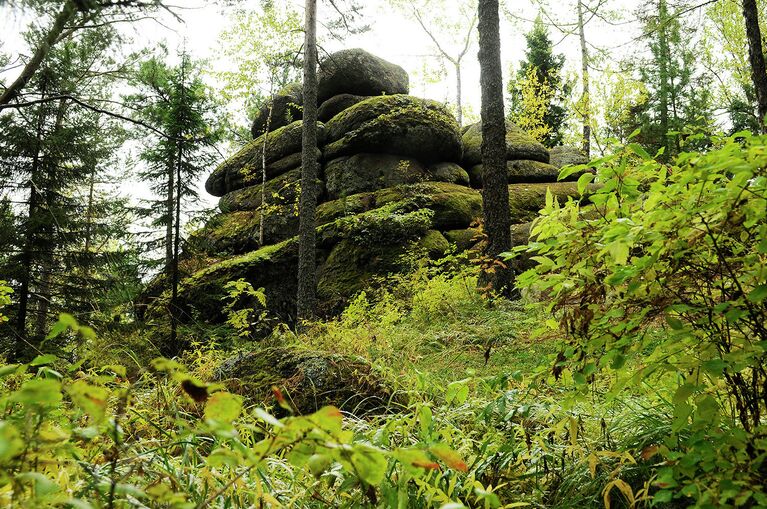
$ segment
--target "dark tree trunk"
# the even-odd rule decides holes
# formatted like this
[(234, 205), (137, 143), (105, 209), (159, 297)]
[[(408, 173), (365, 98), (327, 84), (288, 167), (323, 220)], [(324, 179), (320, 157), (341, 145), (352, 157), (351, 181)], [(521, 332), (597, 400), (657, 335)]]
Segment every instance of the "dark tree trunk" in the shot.
[(767, 127), (765, 123), (765, 118), (767, 115), (767, 72), (763, 50), (761, 42), (761, 33), (758, 20), (758, 12), (756, 0), (744, 0), (742, 5), (745, 24), (745, 28), (747, 36), (752, 79), (755, 88), (757, 100), (757, 108), (759, 119), (759, 125), (762, 133), (767, 132)]
[[(480, 0), (478, 10), (479, 52), (481, 95), (482, 145), (481, 149), (483, 169), (483, 208), (485, 229), (488, 237), (486, 256), (497, 261), (499, 254), (511, 249), (509, 197), (506, 166), (506, 133), (504, 113), (502, 70), (501, 66), (498, 0)], [(482, 284), (490, 283), (496, 292), (511, 297), (516, 297), (513, 271), (496, 262), (493, 271), (487, 272), (483, 278)]]
[(299, 207), (299, 249), (298, 270), (297, 321), (300, 327), (303, 320), (311, 319), (314, 315), (316, 300), (316, 252), (315, 215), (318, 191), (318, 162), (316, 157), (317, 147), (317, 58), (316, 35), (316, 0), (305, 0), (305, 54), (303, 72), (303, 119), (301, 189)]

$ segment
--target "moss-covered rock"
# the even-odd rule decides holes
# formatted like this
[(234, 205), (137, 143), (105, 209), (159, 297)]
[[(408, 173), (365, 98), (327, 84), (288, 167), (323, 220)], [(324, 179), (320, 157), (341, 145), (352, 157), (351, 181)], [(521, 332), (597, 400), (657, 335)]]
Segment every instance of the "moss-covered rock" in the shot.
[(346, 49), (329, 55), (320, 62), (318, 77), (318, 101), (321, 103), (334, 96), (345, 93), (366, 96), (405, 94), (409, 92), (409, 77), (407, 73), (402, 67), (375, 56), (361, 49)]
[[(506, 162), (508, 179), (508, 183), (544, 183), (557, 182), (559, 169), (549, 164), (528, 160), (515, 160)], [(469, 173), (472, 187), (477, 188), (482, 188), (482, 179), (483, 165), (479, 164), (470, 168)], [(577, 176), (570, 176), (567, 180), (577, 180)]]
[[(358, 416), (401, 410), (406, 400), (403, 395), (397, 394), (390, 382), (363, 359), (291, 347), (271, 347), (233, 356), (222, 363), (216, 376), (230, 391), (244, 396), (254, 404), (275, 403), (271, 388), (275, 385), (300, 415), (312, 413), (327, 405), (332, 405)], [(283, 415), (284, 411), (275, 405), (275, 413)]]
[(322, 122), (327, 122), (341, 112), (358, 103), (369, 98), (369, 96), (349, 94), (345, 93), (334, 96), (323, 102), (318, 109), (318, 120)]
[(463, 229), (455, 229), (444, 232), (444, 236), (448, 242), (455, 245), (458, 252), (466, 251), (476, 244), (479, 240), (480, 233), (480, 229), (476, 228), (465, 228)]
[(392, 204), (401, 204), (401, 210), (415, 211), (421, 209), (433, 211), (432, 228), (442, 231), (467, 227), (481, 216), (482, 197), (478, 191), (461, 185), (441, 182), (425, 182), (418, 184), (397, 186), (367, 193), (361, 193), (321, 204), (317, 210), (317, 223), (322, 224), (331, 222), (343, 216), (357, 214)]
[[(286, 126), (282, 127), (247, 143), (241, 150), (218, 166), (206, 181), (205, 188), (211, 194), (219, 197), (229, 192), (252, 185), (257, 185), (261, 180), (265, 144), (265, 151), (267, 180), (297, 167), (301, 164), (302, 128), (302, 122), (298, 121)], [(324, 125), (318, 122), (318, 143), (322, 143), (324, 136)]]
[[(529, 160), (549, 163), (549, 154), (546, 148), (510, 121), (507, 121), (506, 126), (507, 160)], [(482, 138), (481, 123), (477, 123), (468, 127), (462, 136), (463, 150), (463, 166), (469, 168), (481, 163), (481, 150)]]
[(466, 170), (456, 163), (448, 162), (442, 162), (440, 163), (433, 164), (427, 168), (428, 180), (438, 182), (444, 182), (468, 186), (470, 185), (470, 180), (469, 175)]
[[(218, 214), (209, 220), (204, 227), (194, 232), (188, 240), (188, 249), (197, 253), (204, 253), (210, 256), (219, 256), (245, 253), (260, 248), (259, 238), (262, 210), (243, 210)], [(271, 205), (264, 209), (264, 245), (276, 243), (296, 235), (298, 230), (298, 218), (296, 205), (292, 203), (277, 205)]]
[(428, 180), (428, 176), (423, 166), (416, 159), (387, 154), (368, 154), (364, 153), (339, 158), (329, 161), (325, 166), (324, 171), (328, 198), (333, 199), (367, 191), (372, 191), (401, 184), (414, 183)]
[(422, 250), (430, 259), (438, 259), (443, 257), (450, 247), (450, 244), (444, 235), (440, 231), (434, 230), (429, 230), (416, 244), (416, 249)]
[(554, 183), (522, 184), (513, 184), (509, 185), (509, 196), (511, 220), (512, 223), (524, 223), (529, 222), (536, 218), (539, 212), (545, 205), (546, 196), (547, 190), (550, 190), (553, 196), (562, 202), (566, 201), (568, 197), (577, 198), (580, 196), (577, 190), (577, 183), (573, 182), (558, 182)]
[(549, 149), (550, 157), (550, 163), (557, 168), (561, 168), (568, 165), (573, 165), (588, 164), (589, 160), (577, 147), (569, 146), (557, 146)]
[[(226, 319), (223, 313), (224, 299), (227, 294), (226, 286), (227, 282), (243, 279), (251, 283), (254, 288), (264, 287), (269, 313), (288, 323), (293, 323), (295, 316), (295, 303), (297, 288), (297, 267), (298, 243), (295, 237), (277, 244), (270, 245), (242, 255), (233, 256), (204, 268), (182, 280), (179, 289), (179, 299), (182, 306), (189, 309), (192, 317), (208, 323), (220, 323)], [(154, 307), (163, 308), (163, 299), (158, 299)]]
[(302, 118), (303, 91), (301, 83), (293, 83), (286, 86), (276, 94), (272, 100), (266, 102), (259, 110), (253, 121), (251, 128), (251, 133), (254, 139), (260, 136), (266, 131), (267, 122), (269, 125), (269, 130), (273, 131)]
[(261, 184), (247, 187), (230, 192), (219, 199), (219, 209), (224, 212), (255, 210), (261, 206), (264, 196), (267, 206), (297, 203), (300, 189), (301, 169), (297, 168), (267, 181), (265, 185)]
[(442, 104), (432, 101), (404, 95), (388, 95), (368, 99), (354, 105), (332, 118), (327, 124), (327, 144), (323, 152), (326, 159), (361, 153), (383, 153), (412, 157), (427, 164), (441, 161), (458, 162), (461, 157), (461, 145), (459, 128), (456, 120)]

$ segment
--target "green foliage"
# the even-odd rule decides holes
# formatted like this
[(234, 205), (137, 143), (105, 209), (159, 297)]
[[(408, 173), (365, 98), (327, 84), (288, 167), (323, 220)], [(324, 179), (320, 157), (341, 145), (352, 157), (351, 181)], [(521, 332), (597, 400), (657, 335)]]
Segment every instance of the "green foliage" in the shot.
[[(12, 288), (8, 287), (5, 281), (0, 280), (0, 310), (12, 303), (10, 296), (13, 292)], [(0, 312), (0, 324), (5, 322), (9, 319)]]
[[(707, 153), (681, 153), (669, 167), (658, 162), (637, 144), (630, 144), (623, 151), (596, 161), (598, 189), (590, 196), (591, 207), (572, 200), (562, 206), (551, 199), (531, 230), (536, 241), (525, 248), (540, 265), (519, 277), (520, 285), (550, 296), (548, 327), (559, 328), (568, 338), (554, 368), (555, 374), (569, 368), (574, 381), (584, 387), (606, 371), (614, 379), (609, 392), (615, 396), (644, 381), (668, 387), (660, 396), (673, 404), (669, 431), (656, 445), (667, 463), (657, 470), (652, 492), (656, 503), (690, 496), (698, 507), (767, 504), (764, 471), (765, 452), (763, 416), (767, 410), (767, 329), (763, 326), (767, 321), (767, 209), (766, 138), (740, 133), (738, 138), (724, 138), (717, 149)], [(634, 357), (642, 361), (627, 370), (627, 361)], [(579, 182), (579, 187), (595, 177), (587, 173)], [(578, 168), (563, 169), (562, 177)]]
[(520, 63), (516, 78), (509, 82), (508, 89), (511, 96), (510, 119), (522, 121), (535, 129), (535, 138), (543, 142), (548, 148), (562, 144), (566, 120), (568, 115), (563, 103), (567, 100), (573, 85), (563, 78), (564, 54), (554, 54), (552, 42), (549, 38), (548, 30), (539, 16), (530, 32), (525, 35), (527, 43), (525, 55), (526, 59)]
[[(227, 317), (226, 323), (234, 329), (240, 338), (251, 337), (254, 328), (267, 318), (266, 308), (267, 304), (266, 295), (263, 288), (256, 289), (248, 282), (241, 278), (235, 281), (228, 282), (224, 287), (228, 292), (225, 298), (228, 301), (224, 307)], [(259, 312), (254, 306), (260, 307)]]

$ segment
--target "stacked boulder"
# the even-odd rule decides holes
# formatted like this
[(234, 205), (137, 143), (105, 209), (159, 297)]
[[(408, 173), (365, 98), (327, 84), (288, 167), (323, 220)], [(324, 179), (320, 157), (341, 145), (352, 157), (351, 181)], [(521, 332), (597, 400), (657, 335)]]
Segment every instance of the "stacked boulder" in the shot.
[[(408, 75), (402, 68), (356, 48), (329, 55), (320, 65), (318, 80), (318, 159), (321, 163), (322, 190), (317, 209), (318, 295), (322, 312), (330, 314), (339, 310), (349, 298), (379, 277), (408, 269), (407, 255), (414, 252), (433, 257), (442, 256), (452, 244), (464, 250), (475, 242), (476, 225), (481, 216), (481, 126), (475, 123), (462, 131), (453, 115), (440, 103), (408, 95)], [(288, 323), (294, 320), (298, 244), (297, 240), (301, 163), (301, 88), (298, 84), (287, 87), (259, 112), (251, 127), (255, 139), (215, 169), (206, 182), (207, 192), (220, 197), (220, 213), (191, 238), (186, 255), (204, 267), (183, 279), (179, 295), (193, 316), (212, 322), (224, 319), (221, 311), (226, 282), (242, 278), (265, 289), (269, 311)], [(575, 183), (557, 182), (558, 168), (550, 164), (549, 151), (511, 123), (507, 127), (507, 153), (511, 212), (516, 242), (526, 242), (525, 225), (535, 217), (545, 201), (547, 188), (557, 197), (576, 196)]]

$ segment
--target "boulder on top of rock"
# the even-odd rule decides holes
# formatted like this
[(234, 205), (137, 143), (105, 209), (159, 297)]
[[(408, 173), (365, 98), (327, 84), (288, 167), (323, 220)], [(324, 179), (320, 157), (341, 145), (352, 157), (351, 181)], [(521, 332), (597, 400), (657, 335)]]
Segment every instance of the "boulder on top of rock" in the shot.
[(368, 96), (349, 94), (339, 94), (328, 99), (321, 104), (318, 109), (318, 120), (322, 122), (327, 122), (339, 113), (360, 102), (369, 98)]
[(269, 131), (273, 131), (281, 127), (288, 125), (297, 120), (302, 119), (302, 115), (303, 91), (301, 83), (293, 83), (286, 86), (276, 94), (261, 107), (253, 121), (251, 128), (251, 133), (254, 139), (260, 136), (266, 131), (268, 123)]
[(561, 168), (568, 165), (573, 165), (588, 164), (589, 160), (577, 147), (569, 146), (557, 146), (549, 149), (550, 157), (550, 163), (557, 168)]
[(413, 157), (425, 163), (446, 162), (460, 162), (462, 150), (459, 126), (451, 113), (440, 103), (405, 95), (389, 95), (371, 98), (356, 104), (338, 114), (326, 124), (327, 142), (324, 152), (326, 159), (361, 153), (383, 153)]
[[(262, 210), (242, 210), (218, 214), (209, 220), (204, 227), (196, 231), (190, 236), (188, 249), (205, 253), (210, 256), (239, 254), (251, 251), (261, 247), (259, 241)], [(270, 206), (263, 212), (264, 220), (264, 245), (279, 242), (297, 234), (298, 230), (298, 217), (293, 203)]]
[(539, 211), (545, 206), (547, 191), (550, 191), (554, 198), (558, 199), (563, 202), (570, 198), (576, 199), (580, 197), (576, 182), (555, 182), (553, 183), (515, 184), (509, 184), (509, 199), (511, 220), (512, 224), (517, 223), (523, 223), (532, 221), (539, 215)]
[[(252, 185), (257, 185), (260, 181), (264, 152), (267, 165), (267, 180), (298, 166), (301, 162), (302, 130), (302, 121), (296, 121), (249, 142), (242, 149), (219, 165), (206, 181), (205, 188), (211, 194), (219, 197), (231, 191)], [(318, 123), (318, 143), (322, 143), (325, 131), (323, 123)]]
[(264, 184), (255, 185), (232, 191), (223, 196), (219, 201), (219, 209), (223, 212), (254, 210), (260, 207), (264, 198), (268, 205), (278, 205), (297, 202), (301, 171), (299, 167), (269, 180)]
[[(549, 163), (549, 154), (546, 148), (510, 121), (506, 121), (507, 160), (530, 160)], [(477, 123), (468, 127), (462, 136), (463, 148), (463, 165), (468, 168), (481, 163), (481, 150), (482, 138), (481, 123)]]
[[(404, 395), (396, 392), (391, 384), (364, 359), (292, 347), (270, 347), (234, 355), (219, 366), (216, 377), (229, 391), (245, 396), (254, 404), (275, 403), (272, 389), (275, 385), (299, 414), (308, 414), (330, 405), (358, 416), (401, 410), (406, 402)], [(285, 411), (276, 406), (275, 411), (278, 415), (283, 415)]]
[(409, 90), (409, 76), (403, 68), (371, 54), (361, 49), (346, 49), (329, 55), (319, 62), (318, 85), (318, 101), (321, 103), (334, 96), (345, 93), (350, 94), (368, 96), (400, 94), (406, 94)]
[(373, 154), (363, 153), (350, 156), (346, 156), (329, 161), (326, 165), (324, 170), (328, 199), (335, 199), (366, 191), (372, 191), (401, 184), (410, 184), (427, 180), (427, 172), (416, 159), (387, 154)]
[[(557, 182), (559, 170), (552, 165), (537, 161), (525, 160), (506, 161), (508, 179), (508, 183), (538, 183)], [(482, 188), (482, 179), (483, 165), (479, 164), (471, 168), (469, 172), (472, 187), (477, 188)], [(578, 176), (570, 176), (567, 180), (577, 180)]]
[(470, 180), (469, 175), (466, 170), (456, 163), (448, 162), (442, 162), (440, 163), (432, 164), (427, 168), (428, 178), (429, 181), (444, 182), (468, 186), (470, 185)]
[[(366, 212), (381, 210), (385, 216), (387, 208), (395, 207), (400, 212), (427, 210), (432, 212), (429, 227), (441, 231), (467, 227), (481, 216), (482, 197), (478, 191), (461, 185), (439, 182), (425, 182), (418, 184), (396, 186), (373, 192), (361, 193), (321, 204), (317, 208), (316, 220), (318, 225), (330, 223), (345, 216), (352, 216)], [(398, 232), (393, 231), (395, 239)], [(399, 238), (406, 238), (401, 233)]]

